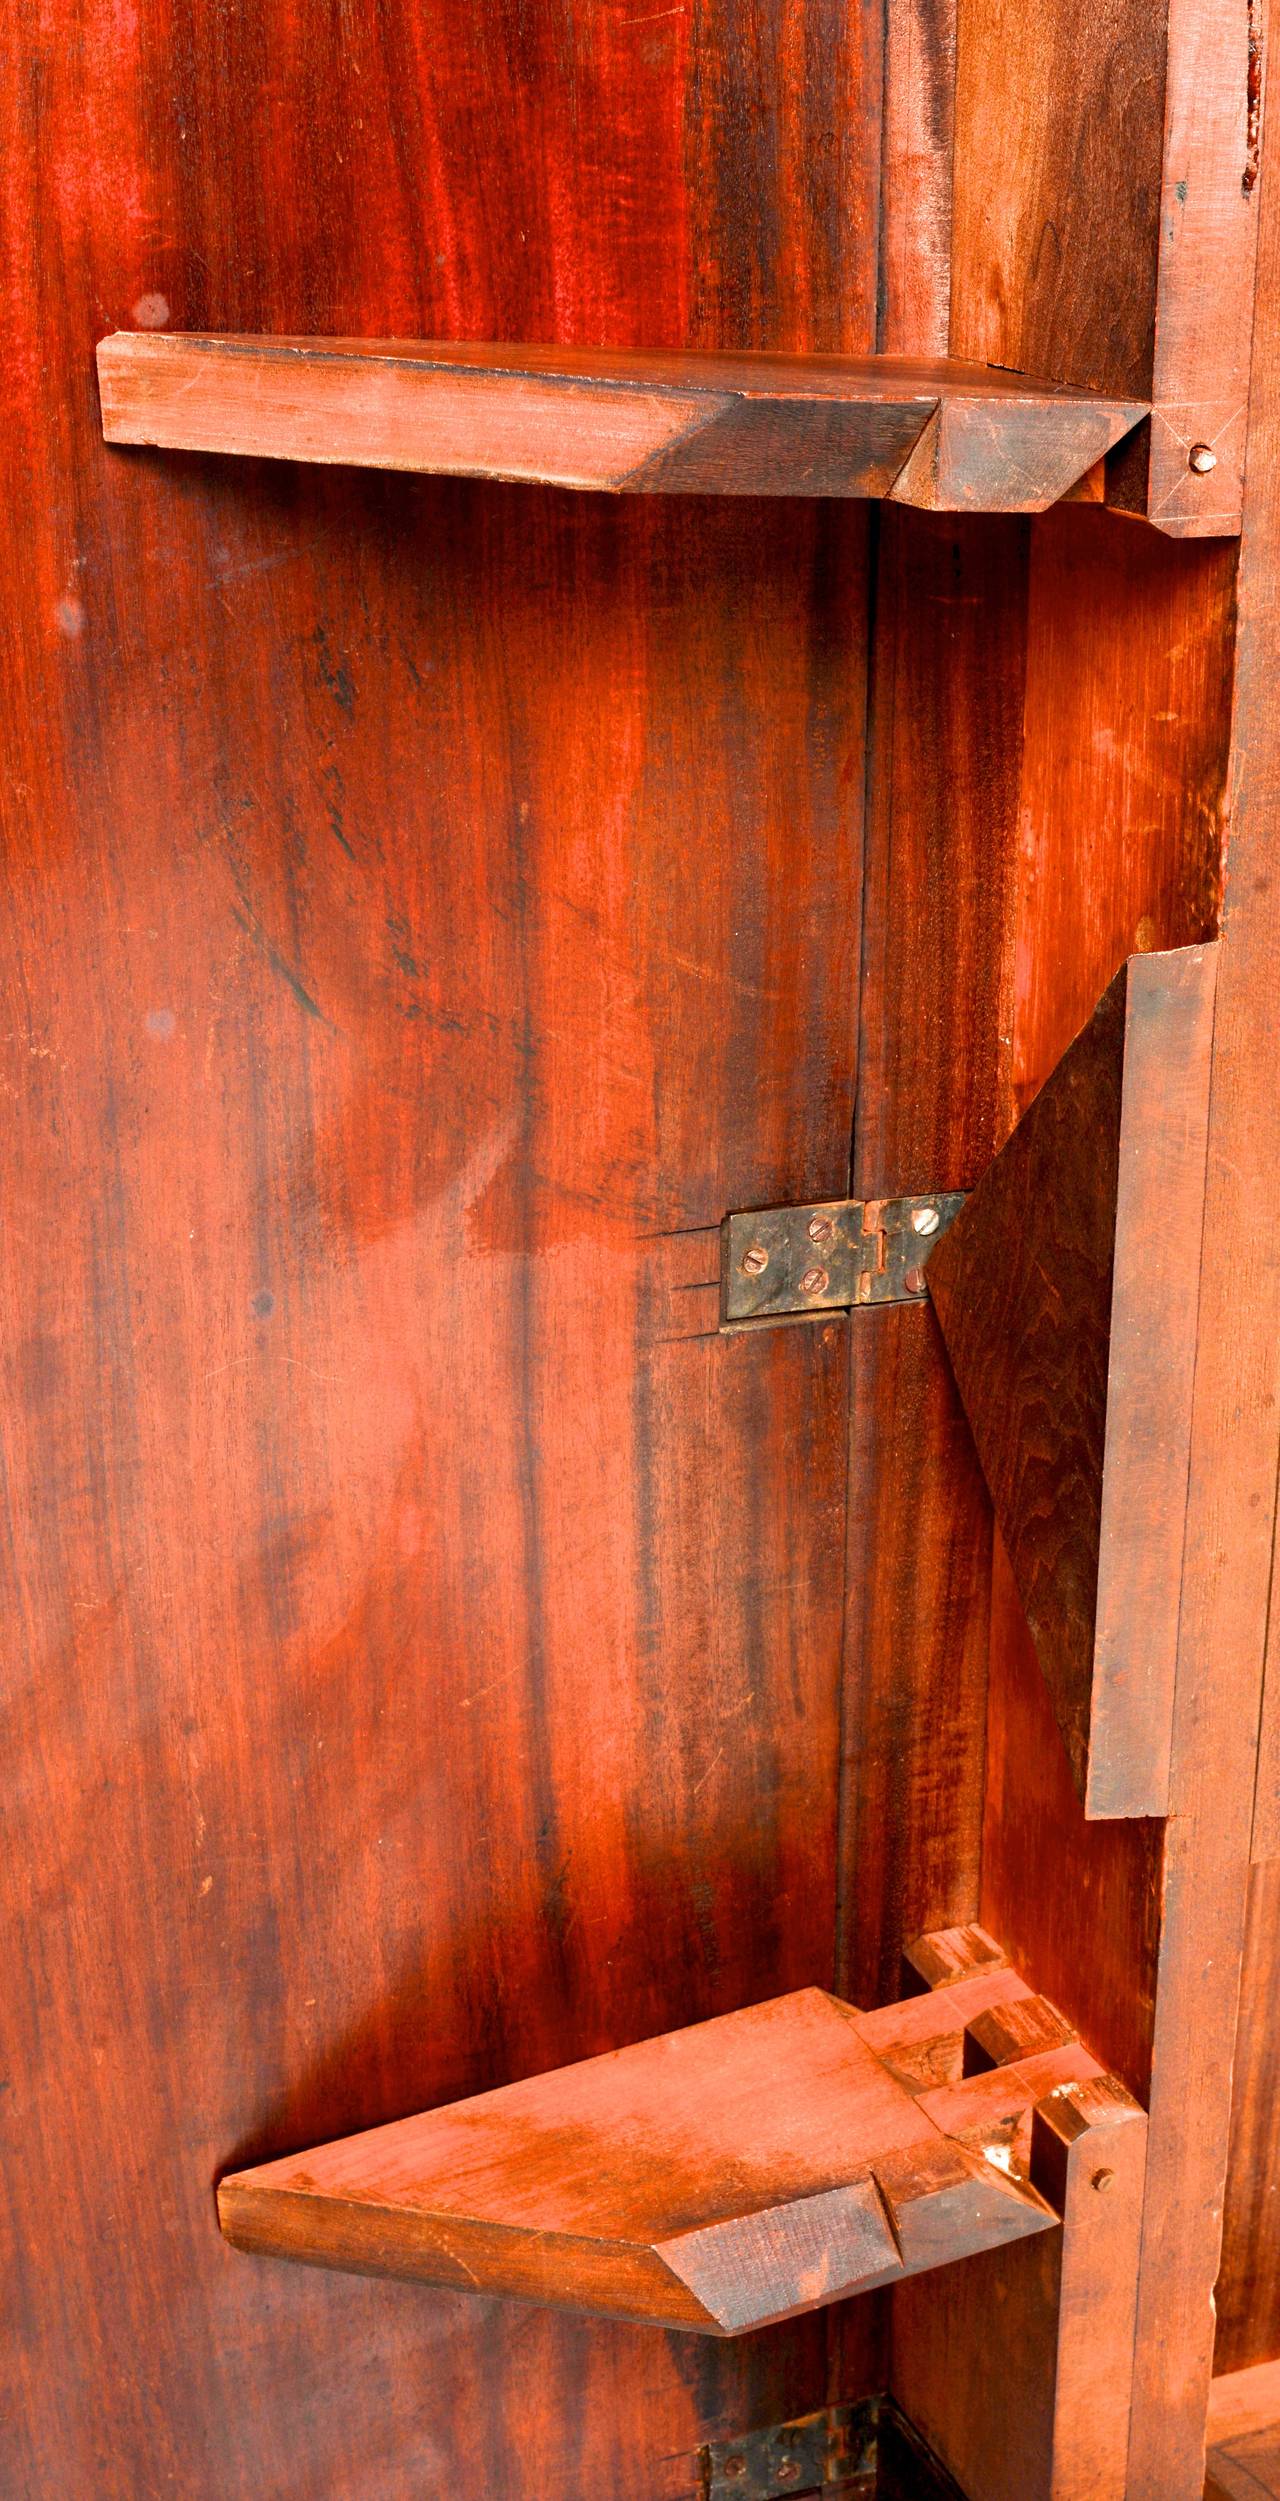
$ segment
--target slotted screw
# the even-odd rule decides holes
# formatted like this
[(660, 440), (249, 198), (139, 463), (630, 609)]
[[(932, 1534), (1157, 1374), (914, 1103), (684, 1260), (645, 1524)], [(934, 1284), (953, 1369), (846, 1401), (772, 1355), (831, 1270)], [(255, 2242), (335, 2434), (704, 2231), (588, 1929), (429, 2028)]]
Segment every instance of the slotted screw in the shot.
[(808, 1296), (815, 1296), (826, 1290), (828, 1283), (828, 1272), (819, 1265), (807, 1269), (801, 1280), (801, 1292)]
[(924, 1289), (925, 1281), (923, 1269), (914, 1267), (905, 1271), (904, 1282), (909, 1292), (919, 1295)]
[(1217, 467), (1218, 456), (1210, 445), (1203, 443), (1197, 443), (1191, 447), (1188, 457), (1191, 469), (1198, 474), (1208, 474)]
[(834, 1224), (830, 1218), (816, 1213), (810, 1219), (807, 1229), (810, 1240), (819, 1246), (830, 1242), (834, 1234)]
[(769, 1253), (762, 1244), (757, 1243), (750, 1246), (743, 1255), (741, 1262), (741, 1271), (750, 1276), (757, 1276), (763, 1273), (769, 1264)]
[(915, 1233), (925, 1236), (932, 1235), (938, 1228), (940, 1221), (939, 1212), (935, 1206), (925, 1205), (914, 1209), (911, 1221)]

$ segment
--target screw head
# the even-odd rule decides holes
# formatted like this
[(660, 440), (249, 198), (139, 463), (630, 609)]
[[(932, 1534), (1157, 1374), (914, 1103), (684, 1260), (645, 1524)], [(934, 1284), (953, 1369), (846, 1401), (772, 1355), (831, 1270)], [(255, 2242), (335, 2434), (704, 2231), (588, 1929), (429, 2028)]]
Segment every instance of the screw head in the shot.
[(794, 2460), (784, 2460), (777, 2465), (775, 2472), (778, 2483), (792, 2483), (799, 2479), (800, 2468)]
[(769, 1253), (762, 1244), (757, 1243), (750, 1245), (743, 1255), (740, 1263), (742, 1271), (749, 1276), (758, 1276), (767, 1269), (769, 1262)]
[(1102, 2193), (1109, 2191), (1114, 2184), (1115, 2174), (1113, 2170), (1103, 2167), (1092, 2176), (1092, 2185), (1095, 2191)]
[(904, 1277), (904, 1283), (908, 1291), (913, 1294), (919, 1294), (923, 1292), (925, 1287), (925, 1280), (924, 1271), (917, 1266), (906, 1270)]
[(1208, 474), (1217, 467), (1218, 456), (1211, 446), (1204, 443), (1197, 443), (1191, 447), (1188, 457), (1190, 468), (1197, 474)]
[(801, 1292), (808, 1296), (815, 1296), (826, 1290), (829, 1280), (827, 1271), (819, 1266), (813, 1266), (806, 1271), (801, 1280)]
[(914, 1232), (925, 1237), (931, 1235), (938, 1229), (940, 1218), (937, 1208), (930, 1205), (923, 1205), (913, 1210), (911, 1221)]
[(829, 1217), (820, 1214), (816, 1214), (810, 1218), (807, 1230), (809, 1239), (816, 1244), (824, 1244), (830, 1242), (834, 1235), (834, 1224)]
[(742, 2476), (746, 2470), (746, 2461), (741, 2455), (733, 2455), (725, 2461), (725, 2473), (727, 2477), (737, 2478)]

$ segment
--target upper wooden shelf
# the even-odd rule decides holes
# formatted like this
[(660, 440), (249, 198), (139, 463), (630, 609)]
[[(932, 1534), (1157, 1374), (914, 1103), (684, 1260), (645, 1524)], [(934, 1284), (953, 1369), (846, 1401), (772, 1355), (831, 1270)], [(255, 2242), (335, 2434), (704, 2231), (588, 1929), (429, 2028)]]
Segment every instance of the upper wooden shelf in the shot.
[(938, 510), (1036, 512), (1068, 495), (1148, 410), (1143, 406), (961, 362), (757, 354), (660, 354), (522, 346), (117, 332), (97, 349), (104, 431), (109, 442), (511, 480), (620, 492), (875, 497)]

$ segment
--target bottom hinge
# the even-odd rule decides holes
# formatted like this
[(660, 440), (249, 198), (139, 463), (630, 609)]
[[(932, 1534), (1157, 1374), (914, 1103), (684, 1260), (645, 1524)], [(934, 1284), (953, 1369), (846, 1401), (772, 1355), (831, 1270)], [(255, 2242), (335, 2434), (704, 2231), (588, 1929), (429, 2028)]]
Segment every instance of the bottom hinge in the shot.
[(699, 2501), (807, 2501), (811, 2495), (869, 2501), (964, 2501), (963, 2494), (890, 2397), (881, 2395), (827, 2408), (803, 2418), (707, 2445), (700, 2453)]
[(964, 1204), (964, 1192), (936, 1192), (891, 1199), (847, 1200), (730, 1214), (722, 1226), (722, 1321), (726, 1323), (917, 1300), (924, 1296), (927, 1259)]

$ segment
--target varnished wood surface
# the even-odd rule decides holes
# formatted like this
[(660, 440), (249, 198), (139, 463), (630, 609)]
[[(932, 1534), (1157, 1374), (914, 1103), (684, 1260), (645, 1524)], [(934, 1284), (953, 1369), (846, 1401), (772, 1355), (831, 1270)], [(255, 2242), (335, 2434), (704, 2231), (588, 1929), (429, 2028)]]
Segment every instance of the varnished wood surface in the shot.
[(862, 718), (863, 516), (581, 499), (103, 450), (94, 343), (117, 326), (873, 350), (880, 51), (871, 19), (822, 8), (800, 48), (754, 0), (682, 20), (379, 0), (355, 13), (61, 0), (0, 28), (10, 324), (3, 367), (4, 1040), (10, 1171), (2, 1260), (6, 1678), (4, 2474), (21, 2501), (401, 2501), (407, 2486), (432, 2501), (688, 2500), (700, 2441), (825, 2400), (822, 2326), (806, 2321), (689, 2359), (660, 2336), (240, 2259), (217, 2234), (216, 2174), (787, 1988), (832, 1979), (845, 1332), (713, 1340), (715, 1229), (726, 1206), (847, 1190)]
[[(954, 2139), (931, 2116), (918, 2082), (960, 2065), (982, 2022), (1019, 1983), (1003, 1970), (903, 2008), (866, 2019), (819, 1990), (800, 1992), (225, 2179), (218, 2194), (223, 2231), (240, 2249), (553, 2303), (726, 2336), (1051, 2227), (1053, 2212), (1015, 2175), (976, 2146), (963, 2088), (953, 2094), (962, 2125)], [(1011, 2067), (1040, 2048), (1048, 2010), (985, 2063)], [(893, 2017), (905, 2016), (917, 2038), (905, 2071)]]
[(185, 336), (120, 332), (100, 343), (97, 360), (107, 441), (641, 492), (885, 496), (935, 509), (1041, 509), (1068, 492), (1142, 416), (1141, 405), (1070, 393), (1008, 372), (937, 361), (620, 352), (365, 340)]

